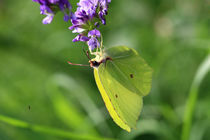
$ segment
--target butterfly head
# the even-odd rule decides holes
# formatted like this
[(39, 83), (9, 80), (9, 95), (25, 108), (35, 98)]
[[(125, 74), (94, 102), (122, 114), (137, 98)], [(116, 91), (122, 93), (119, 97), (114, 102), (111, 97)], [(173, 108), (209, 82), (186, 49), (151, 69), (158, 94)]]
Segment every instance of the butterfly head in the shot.
[(97, 61), (94, 59), (93, 59), (89, 61), (90, 65), (90, 67), (97, 68), (99, 67), (101, 63), (106, 63), (106, 61), (111, 60), (113, 59), (111, 57), (107, 57), (99, 61)]
[(90, 60), (89, 63), (90, 63), (90, 67), (97, 68), (98, 68), (101, 63), (102, 62), (98, 62), (94, 60)]

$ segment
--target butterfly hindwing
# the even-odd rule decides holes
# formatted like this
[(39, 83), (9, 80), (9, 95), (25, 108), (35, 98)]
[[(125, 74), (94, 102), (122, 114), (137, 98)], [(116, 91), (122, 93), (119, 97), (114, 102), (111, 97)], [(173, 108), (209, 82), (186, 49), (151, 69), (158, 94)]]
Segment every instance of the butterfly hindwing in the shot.
[(112, 76), (109, 72), (113, 70), (107, 70), (108, 67), (103, 66), (106, 64), (102, 64), (99, 68), (94, 70), (95, 79), (106, 106), (110, 114), (113, 119), (119, 126), (128, 131), (132, 130), (131, 129), (131, 128), (135, 128), (136, 122), (140, 113), (142, 106), (143, 102), (142, 101), (142, 97), (137, 94), (132, 92), (119, 83), (116, 79), (112, 77)]

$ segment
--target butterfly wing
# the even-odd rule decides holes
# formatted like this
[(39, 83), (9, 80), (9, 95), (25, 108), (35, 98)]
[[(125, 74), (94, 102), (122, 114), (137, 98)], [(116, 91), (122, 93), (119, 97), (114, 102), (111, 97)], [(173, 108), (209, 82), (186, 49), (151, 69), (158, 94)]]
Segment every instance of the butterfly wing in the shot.
[(103, 99), (107, 109), (109, 113), (115, 122), (122, 128), (130, 132), (131, 128), (135, 128), (135, 125), (141, 110), (143, 102), (142, 101), (142, 97), (137, 94), (134, 93), (126, 88), (122, 85), (114, 78), (112, 76), (109, 72), (113, 70), (107, 70), (108, 67), (103, 66), (106, 64), (101, 64), (101, 65), (98, 69), (94, 69), (94, 74), (96, 82)]
[[(112, 58), (112, 62), (117, 72), (113, 73), (112, 72), (112, 76), (116, 78), (120, 83), (134, 92), (142, 96), (145, 96), (150, 92), (152, 79), (152, 70), (144, 60), (144, 59), (140, 57), (138, 53), (133, 49), (123, 46), (119, 46), (121, 47), (113, 47), (106, 50), (106, 55), (111, 57)], [(120, 79), (119, 77), (120, 75)]]
[[(145, 87), (149, 85), (149, 80), (145, 80), (144, 77), (148, 78), (147, 74), (147, 70), (152, 70), (145, 64), (143, 66), (139, 66), (145, 63), (136, 52), (132, 49), (125, 47), (115, 47), (107, 50), (105, 54), (112, 58), (112, 60), (108, 60), (107, 62), (100, 65), (98, 69), (94, 68), (94, 74), (96, 82), (101, 94), (107, 108), (111, 116), (116, 123), (122, 128), (130, 132), (131, 128), (135, 128), (136, 122), (141, 111), (143, 103), (142, 97), (150, 90), (145, 88)], [(134, 82), (138, 82), (140, 84), (145, 84), (145, 86), (139, 85)], [(137, 80), (143, 80), (144, 80), (140, 82)], [(145, 89), (141, 90), (143, 86)], [(137, 78), (141, 76), (141, 79)], [(145, 65), (146, 67), (144, 70)]]

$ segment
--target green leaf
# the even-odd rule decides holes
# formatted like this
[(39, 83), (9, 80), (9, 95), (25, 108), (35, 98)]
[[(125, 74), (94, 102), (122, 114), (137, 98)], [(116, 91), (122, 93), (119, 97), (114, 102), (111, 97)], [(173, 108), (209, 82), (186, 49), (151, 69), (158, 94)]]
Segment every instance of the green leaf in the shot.
[(74, 139), (83, 140), (81, 139), (88, 140), (113, 140), (115, 139), (109, 138), (104, 138), (90, 135), (86, 135), (75, 133), (74, 133), (67, 131), (59, 129), (46, 126), (40, 125), (36, 125), (28, 123), (24, 121), (19, 120), (14, 118), (8, 117), (0, 114), (0, 122), (3, 122), (7, 124), (11, 125), (15, 127), (21, 128), (33, 131), (34, 132), (46, 134), (56, 136), (62, 138), (70, 139)]
[(193, 82), (191, 86), (191, 87), (188, 99), (187, 100), (187, 104), (186, 104), (184, 116), (183, 121), (182, 132), (181, 136), (181, 140), (188, 140), (190, 136), (190, 134), (192, 122), (193, 115), (194, 113), (197, 100), (199, 91), (199, 86), (200, 88), (201, 83), (207, 74), (210, 70), (210, 55), (208, 55), (204, 61), (202, 63), (198, 69)]

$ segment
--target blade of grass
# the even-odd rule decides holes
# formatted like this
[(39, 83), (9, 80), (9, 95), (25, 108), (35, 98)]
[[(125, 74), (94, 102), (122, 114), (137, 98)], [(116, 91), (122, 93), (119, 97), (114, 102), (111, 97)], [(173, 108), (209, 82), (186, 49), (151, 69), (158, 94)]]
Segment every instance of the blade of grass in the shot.
[[(70, 77), (68, 75), (62, 74), (55, 74), (52, 80), (54, 82), (54, 86), (56, 86), (61, 87), (65, 89), (70, 93), (67, 94), (71, 93), (73, 97), (77, 100), (88, 114), (88, 118), (90, 118), (93, 124), (98, 128), (101, 133), (101, 134), (105, 134), (110, 136), (114, 135), (113, 134), (110, 128), (106, 122), (106, 120), (107, 118), (102, 114), (100, 110), (97, 106), (93, 101), (90, 96), (89, 97), (87, 91), (83, 89), (84, 88), (78, 85), (80, 84), (76, 84), (74, 80)], [(51, 97), (53, 96), (50, 93)], [(66, 116), (69, 117), (69, 115)], [(65, 120), (67, 120), (66, 118)]]
[[(52, 103), (56, 114), (58, 119), (59, 119), (75, 132), (86, 133), (94, 135), (98, 135), (98, 133), (95, 129), (94, 125), (90, 121), (86, 119), (86, 115), (82, 112), (79, 110), (82, 110), (71, 101), (71, 98), (67, 98), (67, 96), (64, 96), (65, 91), (61, 90), (61, 86), (57, 85), (56, 81), (57, 82), (63, 82), (62, 79), (50, 79), (46, 86), (47, 92)], [(69, 84), (68, 86), (73, 89), (67, 94), (71, 94), (74, 92), (75, 92), (80, 94), (79, 89), (83, 88), (79, 86), (72, 80)]]
[(199, 87), (202, 81), (205, 77), (208, 72), (209, 72), (210, 68), (210, 56), (209, 54), (199, 67), (195, 76), (193, 83), (192, 83), (188, 99), (187, 100), (187, 104), (186, 104), (184, 116), (183, 121), (183, 125), (182, 129), (181, 140), (188, 140), (190, 135), (191, 127), (192, 123), (192, 119), (195, 108), (196, 103), (198, 95)]
[(2, 115), (0, 115), (0, 121), (5, 123), (19, 128), (28, 129), (34, 132), (36, 132), (46, 134), (53, 135), (59, 137), (71, 139), (88, 140), (115, 140), (111, 138), (109, 138), (97, 137), (89, 135), (83, 135), (75, 133), (73, 133), (63, 130), (55, 128), (39, 125), (35, 125), (27, 123), (27, 122), (16, 119)]

